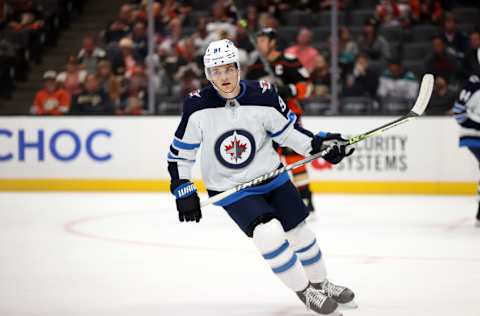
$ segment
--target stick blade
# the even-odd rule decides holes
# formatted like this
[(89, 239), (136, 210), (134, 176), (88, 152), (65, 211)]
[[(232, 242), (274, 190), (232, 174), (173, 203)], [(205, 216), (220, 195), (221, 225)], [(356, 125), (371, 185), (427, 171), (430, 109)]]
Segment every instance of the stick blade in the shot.
[(425, 111), (428, 104), (430, 100), (431, 95), (433, 91), (434, 81), (434, 76), (431, 74), (425, 74), (422, 79), (422, 81), (420, 87), (419, 94), (414, 106), (411, 111), (412, 112), (419, 116), (421, 116)]

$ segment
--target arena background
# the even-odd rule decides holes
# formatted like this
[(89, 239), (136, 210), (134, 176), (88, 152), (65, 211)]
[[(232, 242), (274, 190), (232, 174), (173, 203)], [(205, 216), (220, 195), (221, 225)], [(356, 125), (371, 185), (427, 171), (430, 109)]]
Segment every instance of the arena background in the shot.
[[(313, 131), (335, 131), (350, 135), (360, 134), (403, 115), (412, 106), (416, 87), (424, 72), (435, 74), (435, 89), (426, 115), (359, 144), (356, 153), (335, 167), (320, 159), (308, 165), (315, 210), (306, 221), (316, 235), (332, 281), (354, 290), (358, 309), (340, 309), (345, 316), (452, 316), (479, 316), (480, 271), (479, 198), (476, 194), (479, 177), (478, 163), (467, 149), (459, 147), (460, 128), (452, 115), (455, 101), (470, 74), (480, 74), (476, 54), (480, 46), (480, 0), (278, 0), (236, 1), (237, 13), (229, 0), (192, 1), (54, 0), (0, 0), (0, 316), (213, 316), (312, 316), (295, 294), (281, 284), (255, 248), (221, 207), (203, 207), (201, 223), (179, 223), (175, 200), (170, 192), (166, 158), (185, 95), (205, 84), (202, 57), (206, 45), (213, 39), (230, 38), (240, 47), (244, 75), (256, 56), (245, 30), (253, 34), (263, 27), (277, 28), (279, 49), (300, 55), (311, 77), (312, 95), (300, 102), (304, 111), (303, 124)], [(197, 164), (192, 174), (202, 190)], [(208, 196), (203, 190), (198, 195), (203, 202)]]
[[(474, 194), (478, 174), (473, 158), (464, 150), (458, 148), (459, 128), (449, 114), (463, 82), (479, 68), (474, 53), (480, 45), (477, 16), (480, 12), (476, 1), (411, 1), (339, 0), (336, 7), (329, 1), (281, 1), (239, 2), (219, 1), (212, 3), (204, 1), (96, 1), (76, 0), (44, 1), (3, 1), (2, 45), (0, 123), (0, 189), (6, 190), (82, 190), (163, 191), (167, 189), (166, 157), (168, 146), (181, 110), (183, 98), (190, 92), (206, 84), (201, 59), (206, 46), (212, 39), (231, 38), (241, 49), (243, 75), (257, 54), (247, 37), (263, 27), (274, 27), (279, 33), (278, 46), (288, 52), (300, 52), (301, 61), (310, 73), (314, 93), (302, 102), (306, 125), (313, 130), (331, 130), (353, 135), (363, 132), (406, 112), (415, 100), (393, 86), (383, 92), (379, 82), (388, 77), (389, 64), (395, 63), (403, 66), (399, 81), (418, 82), (426, 71), (436, 75), (435, 90), (426, 117), (359, 145), (358, 154), (335, 168), (320, 160), (309, 166), (313, 191), (318, 192)], [(84, 83), (96, 77), (98, 97), (105, 97), (93, 110), (80, 108), (75, 104), (86, 92)], [(46, 82), (54, 82), (56, 93), (52, 98), (41, 90)], [(94, 159), (91, 150), (108, 154), (108, 159)], [(358, 74), (362, 56), (367, 65), (363, 76)], [(369, 27), (373, 31), (371, 40), (368, 35)]]

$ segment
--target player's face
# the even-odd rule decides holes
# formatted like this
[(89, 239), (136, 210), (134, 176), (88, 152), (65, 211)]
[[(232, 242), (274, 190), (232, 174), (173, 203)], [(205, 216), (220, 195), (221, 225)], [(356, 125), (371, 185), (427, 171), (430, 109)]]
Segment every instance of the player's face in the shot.
[(233, 92), (238, 86), (238, 79), (239, 71), (234, 63), (231, 64), (213, 67), (209, 70), (212, 81), (215, 85), (220, 91), (228, 94)]
[(256, 38), (256, 47), (259, 52), (260, 53), (264, 56), (268, 56), (271, 51), (273, 48), (273, 42), (269, 37), (265, 36), (260, 36)]

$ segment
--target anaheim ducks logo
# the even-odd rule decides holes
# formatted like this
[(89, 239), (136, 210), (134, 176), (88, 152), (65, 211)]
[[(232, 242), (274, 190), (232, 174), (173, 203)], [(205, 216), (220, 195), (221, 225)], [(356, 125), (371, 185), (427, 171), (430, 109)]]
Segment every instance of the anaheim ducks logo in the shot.
[(240, 130), (231, 130), (221, 135), (217, 140), (215, 144), (215, 150), (216, 156), (220, 163), (227, 168), (238, 169), (243, 168), (249, 164), (254, 158), (256, 148), (254, 138), (248, 131), (239, 129)]

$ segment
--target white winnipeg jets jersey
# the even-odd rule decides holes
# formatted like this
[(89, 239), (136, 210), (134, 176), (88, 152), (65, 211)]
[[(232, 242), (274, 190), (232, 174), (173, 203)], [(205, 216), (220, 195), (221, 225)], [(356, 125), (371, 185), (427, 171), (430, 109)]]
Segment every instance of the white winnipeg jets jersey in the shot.
[(461, 126), (460, 146), (475, 147), (480, 147), (480, 78), (474, 75), (470, 77), (464, 88), (459, 94), (459, 96), (453, 108), (454, 117)]
[(278, 168), (281, 160), (273, 147), (273, 141), (282, 146), (290, 147), (302, 155), (308, 155), (311, 150), (311, 141), (313, 134), (303, 129), (296, 124), (296, 116), (288, 108), (269, 83), (265, 81), (242, 81), (240, 95), (233, 100), (228, 101), (220, 96), (216, 90), (211, 86), (190, 94), (185, 100), (182, 117), (168, 154), (169, 170), (172, 179), (191, 179), (191, 170), (196, 158), (197, 151), (200, 150), (201, 158), (201, 170), (204, 183), (209, 190), (223, 191), (250, 180)]

